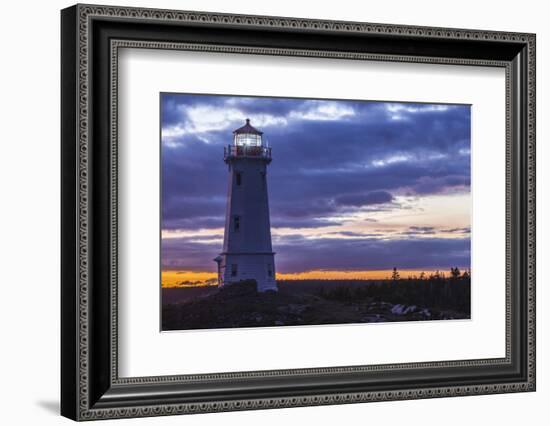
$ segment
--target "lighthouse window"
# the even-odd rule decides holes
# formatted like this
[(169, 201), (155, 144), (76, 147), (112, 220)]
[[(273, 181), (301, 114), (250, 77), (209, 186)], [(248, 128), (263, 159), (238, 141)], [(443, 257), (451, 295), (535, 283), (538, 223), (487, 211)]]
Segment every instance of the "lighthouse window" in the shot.
[(237, 186), (241, 186), (242, 180), (242, 174), (239, 172), (237, 172), (235, 176), (236, 180), (236, 184)]
[(261, 136), (258, 135), (245, 133), (246, 134), (237, 134), (235, 137), (235, 145), (240, 146), (261, 146)]
[(272, 265), (270, 264), (268, 264), (267, 267), (267, 273), (268, 277), (272, 277), (273, 275)]
[(231, 267), (231, 276), (233, 277), (237, 276), (238, 269), (238, 265), (236, 264), (232, 264)]
[(240, 230), (240, 216), (235, 216), (237, 215), (233, 216), (233, 228), (236, 232)]

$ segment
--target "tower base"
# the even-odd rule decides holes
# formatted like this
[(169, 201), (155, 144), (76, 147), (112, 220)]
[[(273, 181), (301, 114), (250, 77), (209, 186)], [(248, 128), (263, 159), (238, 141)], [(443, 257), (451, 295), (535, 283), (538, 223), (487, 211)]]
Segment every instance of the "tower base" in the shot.
[(218, 278), (218, 286), (221, 287), (235, 283), (252, 280), (256, 281), (257, 289), (258, 292), (272, 291), (278, 291), (275, 278), (274, 261), (274, 253), (260, 253), (248, 254), (222, 253), (217, 259), (219, 271)]

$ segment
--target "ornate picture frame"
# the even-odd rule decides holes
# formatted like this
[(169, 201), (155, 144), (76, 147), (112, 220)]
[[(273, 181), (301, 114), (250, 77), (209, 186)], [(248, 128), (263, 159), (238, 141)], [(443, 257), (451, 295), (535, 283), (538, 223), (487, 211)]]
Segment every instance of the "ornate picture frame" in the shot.
[[(85, 420), (257, 409), (531, 391), (535, 390), (535, 34), (347, 22), (89, 5), (77, 5), (61, 11), (62, 89), (61, 153), (62, 161), (62, 266), (61, 299), (62, 341), (61, 414), (75, 420)], [(486, 66), (504, 68), (506, 75), (506, 236), (506, 356), (501, 358), (410, 363), (343, 366), (337, 365), (318, 368), (143, 377), (118, 377), (117, 274), (118, 244), (117, 125), (118, 51), (125, 48), (199, 51), (377, 61)]]

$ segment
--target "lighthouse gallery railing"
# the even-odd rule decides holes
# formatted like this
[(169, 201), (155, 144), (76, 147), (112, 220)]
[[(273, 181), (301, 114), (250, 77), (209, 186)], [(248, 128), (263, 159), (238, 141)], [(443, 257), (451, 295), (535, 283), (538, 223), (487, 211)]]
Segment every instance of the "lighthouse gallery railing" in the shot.
[(224, 159), (231, 157), (260, 157), (268, 159), (271, 159), (271, 147), (239, 145), (241, 146), (229, 145), (224, 147)]

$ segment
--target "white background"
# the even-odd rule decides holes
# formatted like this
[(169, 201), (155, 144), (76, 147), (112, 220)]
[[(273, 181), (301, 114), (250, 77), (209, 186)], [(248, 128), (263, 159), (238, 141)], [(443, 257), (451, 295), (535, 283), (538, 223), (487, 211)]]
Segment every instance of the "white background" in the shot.
[[(262, 370), (464, 359), (496, 358), (505, 356), (505, 213), (505, 74), (502, 68), (332, 60), (314, 58), (229, 55), (216, 53), (123, 49), (119, 57), (119, 183), (120, 189), (119, 232), (119, 374), (124, 377)], [(159, 333), (158, 315), (159, 295), (158, 286), (159, 266), (158, 210), (150, 207), (159, 201), (159, 93), (167, 91), (185, 93), (237, 93), (243, 95), (315, 97), (472, 104), (472, 198), (473, 202), (472, 265), (472, 320), (450, 321), (216, 330)], [(487, 164), (495, 164), (492, 173), (487, 173)], [(318, 83), (331, 80), (330, 86)]]
[[(69, 424), (68, 420), (58, 417), (59, 367), (59, 9), (72, 3), (54, 0), (47, 2), (11, 2), (3, 5), (1, 26), (2, 58), (0, 85), (1, 124), (0, 149), (1, 214), (0, 227), (0, 280), (1, 290), (0, 322), (3, 337), (0, 355), (0, 396), (2, 403), (2, 424)], [(239, 0), (139, 1), (106, 1), (102, 3), (127, 5), (364, 21), (532, 32), (537, 32), (538, 175), (537, 180), (538, 212), (537, 249), (538, 257), (538, 391), (534, 393), (307, 408), (148, 419), (118, 420), (119, 424), (141, 424), (238, 425), (314, 423), (318, 425), (369, 423), (424, 425), (466, 425), (489, 421), (494, 425), (546, 424), (550, 397), (550, 375), (548, 346), (550, 327), (548, 280), (544, 267), (550, 255), (550, 228), (546, 218), (550, 217), (550, 171), (546, 164), (550, 157), (547, 141), (550, 127), (545, 119), (550, 113), (547, 77), (550, 73), (550, 29), (547, 25), (547, 12), (542, 1), (462, 1), (443, 5), (441, 1), (424, 1), (360, 2), (349, 0), (334, 2), (280, 0), (263, 2)]]

